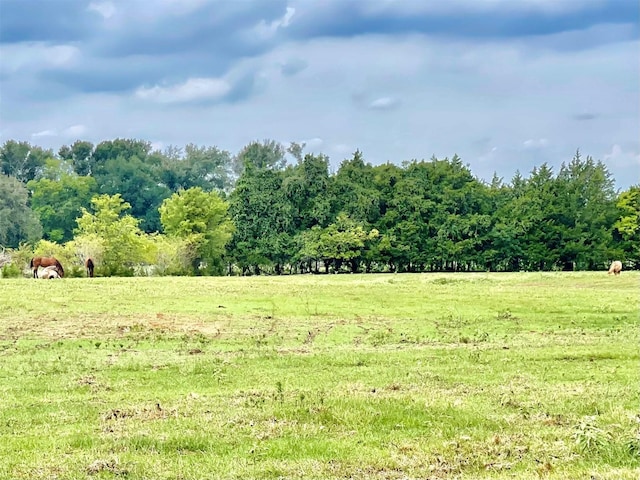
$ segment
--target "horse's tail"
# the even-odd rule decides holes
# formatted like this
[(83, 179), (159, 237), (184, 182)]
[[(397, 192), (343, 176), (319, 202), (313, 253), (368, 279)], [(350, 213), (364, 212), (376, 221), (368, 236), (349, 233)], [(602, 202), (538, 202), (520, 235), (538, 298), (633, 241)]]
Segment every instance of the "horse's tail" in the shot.
[(63, 277), (64, 275), (64, 270), (60, 262), (56, 259), (55, 262), (57, 268), (59, 269), (60, 277)]
[(33, 268), (34, 258), (31, 258), (29, 266), (31, 268)]

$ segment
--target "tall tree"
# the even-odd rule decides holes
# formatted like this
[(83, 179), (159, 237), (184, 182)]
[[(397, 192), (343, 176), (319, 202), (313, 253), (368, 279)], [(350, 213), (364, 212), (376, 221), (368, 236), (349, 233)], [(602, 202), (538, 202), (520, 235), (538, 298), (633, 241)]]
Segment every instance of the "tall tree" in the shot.
[(334, 218), (340, 213), (344, 213), (354, 220), (364, 222), (368, 225), (375, 223), (380, 217), (380, 195), (375, 186), (375, 173), (371, 164), (365, 162), (362, 152), (356, 150), (351, 159), (344, 160), (341, 164), (331, 183), (331, 197), (333, 204), (332, 210)]
[(140, 160), (144, 162), (151, 151), (151, 144), (146, 141), (134, 139), (119, 139), (104, 141), (98, 144), (95, 148), (89, 161), (90, 164), (88, 170), (90, 174), (95, 176), (103, 173), (102, 170), (108, 160), (114, 160), (120, 157), (126, 160), (136, 157)]
[[(55, 242), (67, 242), (73, 238), (73, 232), (76, 227), (76, 220), (82, 213), (82, 208), (88, 208), (92, 197), (98, 192), (97, 184), (94, 178), (70, 173), (64, 168), (60, 161), (52, 161), (52, 165), (47, 174), (38, 180), (31, 180), (26, 185), (32, 191), (31, 202), (31, 207), (37, 214), (43, 227), (43, 235), (45, 239)], [(53, 163), (58, 164), (57, 168)]]
[(245, 272), (252, 271), (259, 274), (263, 267), (272, 268), (279, 273), (284, 263), (290, 260), (293, 248), (291, 206), (282, 188), (285, 149), (275, 142), (258, 143), (254, 142), (242, 150), (238, 157), (243, 166), (243, 170), (230, 197), (230, 214), (236, 227), (230, 246), (231, 257)]
[(618, 217), (614, 225), (615, 230), (621, 240), (622, 246), (622, 253), (624, 260), (637, 268), (640, 264), (640, 185), (634, 185), (619, 194), (616, 204), (618, 211)]
[(31, 145), (27, 142), (19, 142), (12, 140), (7, 140), (0, 149), (0, 161), (1, 173), (14, 177), (24, 183), (39, 177), (42, 173), (46, 160), (53, 157), (53, 152), (50, 150), (45, 150), (40, 147)]
[(0, 173), (0, 245), (7, 247), (16, 248), (23, 242), (34, 242), (40, 239), (42, 235), (42, 228), (36, 214), (28, 207), (28, 193), (25, 185), (15, 178)]
[(91, 142), (78, 140), (70, 146), (65, 145), (60, 148), (58, 154), (60, 158), (70, 163), (77, 174), (81, 176), (91, 175), (94, 146)]
[(199, 187), (206, 191), (211, 191), (215, 190), (227, 192), (232, 190), (234, 182), (233, 171), (233, 159), (229, 152), (213, 147), (198, 146), (194, 144), (188, 144), (183, 150), (173, 147), (166, 149), (163, 155), (163, 160), (161, 177), (163, 182), (173, 191), (195, 187)]
[(555, 183), (557, 208), (553, 217), (555, 227), (559, 232), (559, 244), (553, 246), (558, 251), (560, 264), (564, 270), (587, 269), (593, 270), (601, 268), (607, 263), (612, 237), (611, 227), (617, 216), (615, 205), (615, 194), (613, 181), (608, 171), (602, 162), (596, 162), (590, 156), (583, 160), (578, 150), (571, 162), (562, 165)]
[(135, 155), (128, 158), (120, 156), (106, 160), (99, 170), (94, 176), (100, 187), (100, 193), (111, 195), (120, 194), (131, 207), (131, 215), (140, 220), (140, 227), (147, 233), (161, 231), (161, 224), (158, 209), (164, 199), (171, 195), (169, 188), (163, 185), (158, 176), (158, 171), (153, 164), (149, 163), (148, 158), (144, 161)]
[(329, 193), (330, 178), (329, 173), (329, 160), (327, 156), (307, 154), (304, 158), (300, 158), (297, 165), (289, 168), (285, 173), (282, 188), (286, 197), (291, 204), (292, 226), (295, 232), (308, 229), (316, 225), (327, 226), (331, 218), (331, 209)]
[(260, 171), (265, 170), (282, 171), (286, 166), (286, 148), (281, 144), (272, 140), (265, 140), (262, 142), (252, 142), (243, 148), (239, 153), (236, 158), (233, 169), (236, 176), (240, 177), (247, 169)]

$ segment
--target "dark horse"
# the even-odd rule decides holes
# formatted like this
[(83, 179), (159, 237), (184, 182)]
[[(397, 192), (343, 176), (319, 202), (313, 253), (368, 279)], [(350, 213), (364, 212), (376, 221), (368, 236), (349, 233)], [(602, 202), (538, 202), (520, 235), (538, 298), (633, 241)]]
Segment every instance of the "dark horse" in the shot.
[(87, 277), (94, 277), (94, 263), (92, 259), (88, 257), (85, 263)]
[(60, 277), (64, 277), (64, 270), (62, 266), (58, 260), (54, 257), (33, 257), (30, 262), (30, 268), (32, 269), (34, 278), (38, 278), (38, 267), (45, 267), (54, 266)]

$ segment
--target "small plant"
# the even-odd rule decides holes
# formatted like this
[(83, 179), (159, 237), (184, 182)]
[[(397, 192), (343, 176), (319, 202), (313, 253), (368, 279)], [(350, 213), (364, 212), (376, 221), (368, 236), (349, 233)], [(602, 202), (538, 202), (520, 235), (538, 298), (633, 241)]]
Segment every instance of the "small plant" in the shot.
[(577, 445), (582, 452), (597, 452), (607, 445), (611, 439), (609, 434), (602, 429), (596, 426), (595, 421), (595, 416), (586, 416), (574, 428), (573, 437)]
[(280, 402), (280, 404), (284, 404), (284, 387), (282, 381), (277, 381), (276, 386), (276, 392), (275, 396), (276, 400)]
[(518, 320), (518, 318), (512, 314), (510, 310), (506, 309), (506, 310), (499, 311), (496, 316), (497, 321), (498, 320)]

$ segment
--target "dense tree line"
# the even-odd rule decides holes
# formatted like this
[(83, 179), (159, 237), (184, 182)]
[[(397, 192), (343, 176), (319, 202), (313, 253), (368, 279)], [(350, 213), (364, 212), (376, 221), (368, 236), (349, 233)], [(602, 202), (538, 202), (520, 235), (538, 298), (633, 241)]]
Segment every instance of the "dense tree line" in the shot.
[(11, 139), (0, 148), (0, 246), (56, 252), (61, 256), (100, 256), (103, 274), (130, 274), (142, 265), (153, 265), (156, 272), (168, 274), (275, 273), (387, 271), (398, 272), (450, 271), (579, 270), (603, 269), (611, 259), (622, 259), (629, 269), (640, 265), (640, 185), (616, 193), (613, 180), (603, 163), (577, 153), (555, 173), (545, 162), (525, 176), (518, 172), (508, 183), (495, 176), (489, 183), (475, 177), (459, 157), (370, 165), (358, 150), (333, 173), (325, 155), (304, 153), (304, 145), (292, 144), (288, 148), (274, 141), (252, 142), (235, 155), (214, 147), (187, 146), (153, 150), (149, 141), (118, 139), (96, 144), (80, 140), (55, 152)]

